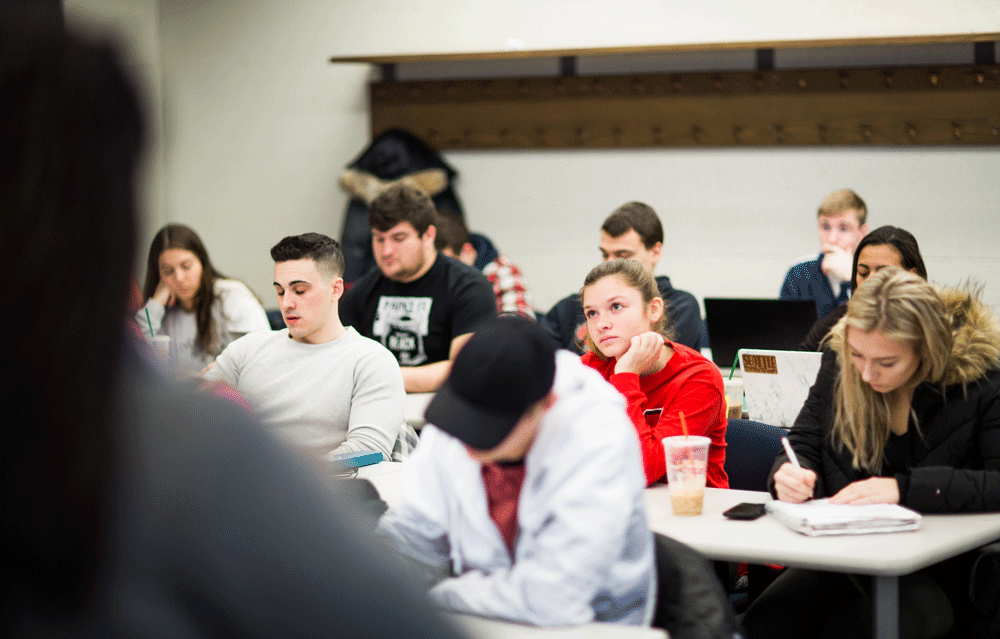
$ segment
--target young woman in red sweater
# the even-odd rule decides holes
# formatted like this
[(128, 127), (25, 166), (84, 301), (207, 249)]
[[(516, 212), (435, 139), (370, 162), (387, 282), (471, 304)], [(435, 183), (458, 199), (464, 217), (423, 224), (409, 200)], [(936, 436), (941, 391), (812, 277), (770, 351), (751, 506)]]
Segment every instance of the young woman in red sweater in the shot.
[(683, 412), (689, 434), (711, 438), (707, 474), (707, 486), (728, 489), (728, 479), (724, 469), (727, 419), (722, 378), (719, 370), (713, 363), (691, 348), (671, 341), (672, 333), (667, 325), (665, 309), (652, 274), (639, 262), (619, 259), (600, 264), (587, 275), (581, 294), (588, 332), (583, 363), (597, 370), (626, 397), (628, 412), (639, 436), (647, 482), (651, 484), (666, 475), (662, 438), (683, 434), (679, 415)]

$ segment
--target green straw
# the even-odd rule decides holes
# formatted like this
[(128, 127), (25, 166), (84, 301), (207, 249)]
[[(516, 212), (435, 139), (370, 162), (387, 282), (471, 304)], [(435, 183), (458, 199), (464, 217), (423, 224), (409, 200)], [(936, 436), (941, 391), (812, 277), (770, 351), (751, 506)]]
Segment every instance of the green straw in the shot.
[(147, 309), (146, 307), (145, 312), (147, 318), (147, 322), (149, 326), (150, 334), (150, 338), (152, 339), (155, 335), (154, 336), (154, 331), (152, 326), (148, 308)]
[[(732, 379), (739, 361), (739, 352), (737, 352), (732, 365), (729, 377), (730, 381)], [(147, 311), (147, 317), (148, 315), (148, 309)]]

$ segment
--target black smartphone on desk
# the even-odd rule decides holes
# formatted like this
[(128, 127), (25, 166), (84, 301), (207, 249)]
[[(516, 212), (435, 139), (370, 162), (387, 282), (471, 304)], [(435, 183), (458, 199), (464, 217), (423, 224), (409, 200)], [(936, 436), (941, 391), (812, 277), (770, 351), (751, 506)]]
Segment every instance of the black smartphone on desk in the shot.
[(765, 503), (755, 503), (745, 502), (737, 505), (723, 512), (724, 516), (730, 519), (741, 520), (754, 520), (765, 514)]

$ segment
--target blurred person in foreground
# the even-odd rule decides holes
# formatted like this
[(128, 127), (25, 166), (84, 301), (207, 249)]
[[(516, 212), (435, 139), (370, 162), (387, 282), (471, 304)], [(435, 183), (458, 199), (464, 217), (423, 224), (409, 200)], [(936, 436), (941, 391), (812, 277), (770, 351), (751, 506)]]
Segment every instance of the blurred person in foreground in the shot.
[(136, 237), (135, 188), (144, 135), (140, 106), (112, 48), (65, 33), (57, 22), (23, 14), (0, 16), (0, 219), (3, 254), (16, 274), (2, 309), (6, 318), (30, 305), (30, 317), (3, 331), (3, 376), (0, 393), (9, 421), (1, 449), (5, 583), (2, 636), (299, 637), (334, 634), (349, 637), (454, 636), (374, 553), (343, 518), (340, 503), (312, 470), (233, 406), (214, 397), (191, 395), (160, 375), (125, 327)]

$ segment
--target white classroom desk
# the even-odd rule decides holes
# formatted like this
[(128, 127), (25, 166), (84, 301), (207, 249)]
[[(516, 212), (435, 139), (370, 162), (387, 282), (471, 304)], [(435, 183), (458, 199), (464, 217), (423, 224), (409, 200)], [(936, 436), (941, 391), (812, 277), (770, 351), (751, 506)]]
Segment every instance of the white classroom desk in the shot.
[(793, 567), (845, 573), (865, 574), (873, 577), (874, 636), (878, 639), (895, 639), (898, 635), (898, 578), (1000, 538), (1000, 513), (939, 515), (924, 515), (919, 529), (915, 531), (883, 534), (811, 537), (794, 532), (769, 515), (750, 521), (728, 520), (720, 513), (739, 502), (765, 502), (771, 499), (769, 493), (706, 488), (703, 516), (678, 518), (672, 515), (668, 485), (657, 485), (645, 490), (645, 501), (649, 525), (652, 530), (669, 536), (694, 548), (710, 559), (767, 564), (775, 563)]
[(383, 461), (377, 464), (362, 467), (358, 469), (357, 477), (369, 480), (374, 485), (380, 496), (390, 507), (401, 500), (402, 490), (400, 472), (404, 463), (400, 462)]
[(465, 614), (450, 612), (444, 612), (445, 616), (450, 619), (460, 628), (465, 630), (468, 635), (477, 639), (561, 639), (565, 638), (594, 639), (669, 639), (669, 635), (663, 629), (600, 623), (591, 623), (573, 626), (543, 628)]
[(419, 431), (425, 423), (424, 414), (428, 405), (435, 394), (434, 392), (426, 392), (424, 393), (406, 393), (404, 411), (404, 416), (413, 428)]

